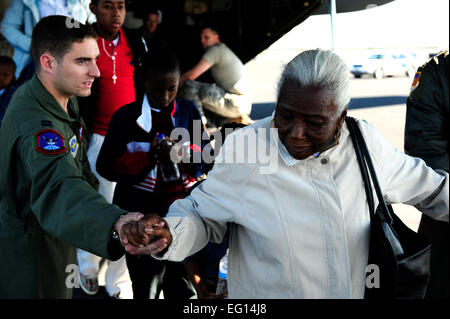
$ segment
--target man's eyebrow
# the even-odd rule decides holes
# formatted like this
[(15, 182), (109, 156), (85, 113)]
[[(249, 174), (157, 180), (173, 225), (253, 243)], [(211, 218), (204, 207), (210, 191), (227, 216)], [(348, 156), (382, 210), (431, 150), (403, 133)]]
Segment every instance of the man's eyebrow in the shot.
[(89, 57), (83, 57), (83, 56), (75, 58), (74, 60), (77, 61), (88, 61), (92, 60), (96, 59), (94, 60), (98, 59), (98, 58), (101, 55), (96, 56), (95, 58)]

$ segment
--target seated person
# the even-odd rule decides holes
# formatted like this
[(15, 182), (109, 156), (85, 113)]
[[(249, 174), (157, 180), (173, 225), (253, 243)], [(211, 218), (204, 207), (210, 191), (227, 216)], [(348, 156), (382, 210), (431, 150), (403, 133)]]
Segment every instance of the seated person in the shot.
[[(188, 190), (203, 173), (203, 164), (193, 162), (176, 164), (180, 177), (174, 181), (164, 181), (161, 168), (164, 163), (162, 157), (166, 155), (157, 150), (162, 148), (156, 144), (158, 135), (162, 133), (169, 137), (174, 128), (185, 128), (191, 137), (184, 145), (190, 149), (193, 157), (201, 151), (203, 145), (193, 144), (194, 129), (198, 129), (200, 135), (204, 132), (198, 108), (191, 102), (181, 99), (175, 99), (177, 93), (180, 73), (178, 60), (171, 50), (165, 49), (152, 52), (144, 63), (143, 76), (146, 93), (143, 98), (122, 107), (114, 113), (109, 125), (105, 139), (99, 154), (96, 167), (99, 174), (108, 180), (117, 182), (112, 202), (121, 207), (139, 207), (143, 213), (155, 213), (164, 217), (173, 201), (186, 196)], [(182, 263), (157, 261), (150, 256), (138, 256), (127, 254), (126, 259), (133, 287), (134, 299), (157, 299), (162, 289), (165, 299), (186, 299), (196, 294)]]
[[(217, 30), (210, 27), (206, 27), (201, 32), (201, 42), (206, 51), (200, 61), (191, 69), (182, 75), (180, 81), (183, 87), (180, 91), (180, 96), (196, 103), (202, 113), (204, 123), (209, 127), (220, 127), (226, 122), (236, 122), (246, 124), (251, 124), (250, 114), (252, 105), (250, 87), (244, 66), (240, 60), (225, 44), (221, 42)], [(215, 82), (212, 84), (194, 81), (210, 68)]]

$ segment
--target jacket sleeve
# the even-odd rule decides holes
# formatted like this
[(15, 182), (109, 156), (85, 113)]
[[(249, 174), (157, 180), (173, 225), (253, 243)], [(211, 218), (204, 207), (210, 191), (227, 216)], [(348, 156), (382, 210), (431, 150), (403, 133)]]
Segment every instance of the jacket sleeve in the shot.
[(422, 158), (427, 164), (433, 168), (449, 171), (449, 163), (448, 124), (449, 114), (445, 107), (445, 96), (443, 90), (449, 90), (448, 83), (442, 83), (437, 73), (437, 69), (440, 65), (427, 64), (424, 68), (419, 69), (420, 73), (419, 84), (417, 88), (414, 88), (407, 100), (407, 107), (405, 131), (405, 152), (410, 155)]
[[(126, 135), (130, 130), (130, 117), (124, 117), (120, 111), (114, 114), (109, 124), (108, 129), (97, 160), (96, 167), (98, 173), (103, 177), (111, 181), (129, 183), (134, 184), (143, 181), (155, 164), (147, 160), (148, 153), (132, 155), (135, 153), (127, 153), (127, 146), (128, 140)], [(125, 170), (128, 165), (129, 171)], [(140, 155), (139, 159), (136, 155)]]
[(49, 234), (74, 246), (91, 252), (97, 255), (113, 260), (120, 258), (125, 252), (112, 237), (111, 233), (114, 222), (118, 217), (127, 212), (114, 205), (107, 203), (103, 196), (99, 195), (85, 179), (79, 166), (68, 150), (59, 154), (44, 154), (36, 150), (37, 144), (35, 136), (29, 135), (19, 139), (17, 145), (21, 163), (24, 168), (30, 182), (30, 203), (31, 209), (41, 227)]
[(402, 203), (414, 206), (420, 211), (434, 219), (448, 222), (449, 215), (449, 176), (447, 172), (440, 170), (434, 170), (426, 165), (422, 159), (409, 156), (397, 149), (378, 131), (371, 125), (363, 121), (359, 121), (361, 129), (366, 141), (369, 151), (376, 170), (377, 176), (386, 201), (389, 203)]
[(24, 17), (24, 5), (22, 0), (11, 0), (9, 8), (6, 10), (1, 26), (1, 31), (2, 33), (8, 41), (15, 49), (19, 49), (25, 52), (30, 52), (31, 39), (29, 36), (25, 35), (23, 31)]
[(157, 259), (168, 259), (174, 261), (181, 261), (199, 251), (210, 241), (214, 243), (222, 242), (227, 231), (228, 223), (240, 224), (245, 217), (242, 204), (245, 200), (247, 186), (253, 173), (253, 169), (245, 164), (238, 164), (222, 163), (224, 151), (229, 152), (232, 148), (233, 141), (229, 139), (222, 148), (216, 160), (216, 164), (206, 179), (193, 190), (190, 196), (177, 200), (170, 206), (169, 211), (165, 218), (168, 224), (173, 240), (166, 252), (162, 255), (153, 255)]

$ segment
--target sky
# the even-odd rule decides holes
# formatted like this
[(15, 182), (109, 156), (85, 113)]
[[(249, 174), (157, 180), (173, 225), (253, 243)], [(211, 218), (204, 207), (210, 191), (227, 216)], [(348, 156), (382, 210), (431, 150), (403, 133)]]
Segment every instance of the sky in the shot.
[[(441, 49), (449, 49), (449, 0), (395, 0), (390, 3), (364, 10), (354, 12), (337, 14), (335, 21), (335, 47), (337, 51), (341, 50), (375, 48), (416, 48), (433, 47)], [(270, 48), (278, 49), (299, 48), (303, 49), (314, 48), (331, 48), (331, 28), (330, 15), (318, 15), (312, 16), (288, 33)]]

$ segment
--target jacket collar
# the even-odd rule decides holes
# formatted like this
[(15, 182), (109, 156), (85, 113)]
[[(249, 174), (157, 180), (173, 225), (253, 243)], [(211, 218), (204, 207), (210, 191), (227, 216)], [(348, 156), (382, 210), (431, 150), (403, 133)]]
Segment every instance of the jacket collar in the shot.
[[(139, 127), (148, 133), (151, 131), (152, 127), (152, 111), (157, 113), (161, 112), (161, 110), (156, 108), (151, 107), (147, 96), (145, 93), (142, 103), (141, 111), (141, 115), (137, 118), (136, 123)], [(176, 106), (178, 101), (174, 100), (174, 104), (173, 109), (171, 112), (171, 116), (173, 124), (175, 125), (176, 112), (177, 108)]]
[(30, 81), (30, 86), (35, 98), (42, 107), (50, 113), (55, 116), (67, 121), (75, 121), (79, 119), (78, 103), (76, 97), (70, 98), (68, 104), (68, 110), (71, 110), (75, 117), (73, 118), (67, 114), (51, 93), (45, 88), (39, 79), (36, 73)]

